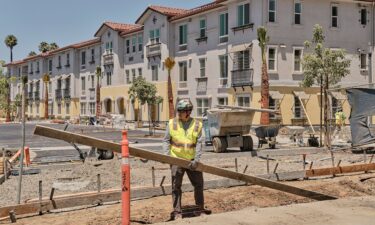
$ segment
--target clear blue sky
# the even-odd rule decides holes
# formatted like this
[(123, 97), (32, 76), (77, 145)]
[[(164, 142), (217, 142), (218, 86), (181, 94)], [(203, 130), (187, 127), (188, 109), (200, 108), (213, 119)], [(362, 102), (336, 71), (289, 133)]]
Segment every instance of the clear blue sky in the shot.
[(134, 23), (148, 5), (158, 5), (183, 8), (191, 8), (211, 2), (213, 0), (109, 0), (0, 0), (0, 58), (9, 63), (10, 57), (9, 50), (4, 43), (4, 39), (8, 34), (12, 34), (16, 36), (18, 40), (18, 44), (13, 51), (13, 59), (17, 60), (25, 58), (30, 51), (34, 51), (38, 53), (38, 46), (41, 41), (51, 42), (56, 42), (60, 47), (86, 40), (94, 38), (94, 34), (101, 25), (103, 21), (111, 21), (125, 23)]

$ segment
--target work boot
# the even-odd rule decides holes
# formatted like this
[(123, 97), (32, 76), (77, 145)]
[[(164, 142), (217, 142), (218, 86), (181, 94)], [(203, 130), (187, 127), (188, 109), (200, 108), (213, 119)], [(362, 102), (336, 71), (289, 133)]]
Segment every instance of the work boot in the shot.
[(171, 220), (182, 220), (182, 214), (179, 212), (175, 212), (175, 211), (171, 213)]

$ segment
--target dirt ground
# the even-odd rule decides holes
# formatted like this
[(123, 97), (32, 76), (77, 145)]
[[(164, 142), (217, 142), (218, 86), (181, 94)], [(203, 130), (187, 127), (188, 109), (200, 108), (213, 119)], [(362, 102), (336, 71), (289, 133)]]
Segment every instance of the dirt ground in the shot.
[[(299, 203), (315, 202), (308, 199), (257, 186), (243, 186), (237, 187), (205, 191), (206, 207), (212, 210), (213, 214), (216, 214), (244, 209), (249, 207), (260, 208), (289, 205)], [(121, 206), (118, 202), (101, 206), (89, 207), (61, 212), (54, 212), (46, 214), (42, 216), (31, 216), (20, 219), (14, 224), (21, 225), (41, 225), (45, 224), (64, 225), (82, 224), (93, 225), (109, 225), (121, 224)], [(375, 196), (375, 173), (362, 173), (354, 175), (348, 175), (332, 178), (322, 178), (314, 180), (287, 182), (287, 184), (332, 195), (341, 198), (367, 196)], [(163, 196), (144, 200), (133, 201), (131, 204), (131, 218), (132, 224), (147, 224), (165, 222), (169, 220), (170, 211), (172, 210), (171, 196)], [(183, 205), (193, 204), (193, 193), (184, 193), (183, 198)], [(2, 221), (0, 224), (4, 224), (9, 223), (9, 221)], [(196, 224), (193, 222), (187, 222), (190, 224)], [(312, 211), (310, 216), (314, 216)], [(236, 223), (240, 225), (245, 223)], [(225, 223), (216, 223), (219, 224), (227, 224)]]

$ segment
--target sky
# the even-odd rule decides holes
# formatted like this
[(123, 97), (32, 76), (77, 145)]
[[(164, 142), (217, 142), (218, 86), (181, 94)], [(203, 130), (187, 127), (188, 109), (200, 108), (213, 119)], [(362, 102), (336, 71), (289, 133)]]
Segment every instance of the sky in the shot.
[(38, 53), (38, 46), (40, 42), (45, 41), (49, 43), (55, 42), (61, 47), (94, 38), (94, 35), (104, 21), (110, 21), (124, 23), (134, 23), (136, 20), (149, 5), (158, 5), (182, 8), (193, 8), (210, 2), (213, 0), (0, 0), (0, 59), (10, 62), (10, 50), (6, 46), (4, 42), (6, 36), (12, 34), (16, 36), (18, 40), (18, 45), (13, 48), (13, 61), (25, 58), (31, 50)]

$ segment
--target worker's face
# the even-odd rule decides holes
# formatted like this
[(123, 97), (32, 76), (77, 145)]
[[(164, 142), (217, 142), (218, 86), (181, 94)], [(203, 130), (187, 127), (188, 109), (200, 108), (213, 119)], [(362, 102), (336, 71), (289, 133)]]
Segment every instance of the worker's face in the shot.
[(179, 119), (183, 121), (187, 121), (190, 117), (191, 111), (178, 111), (178, 115)]

